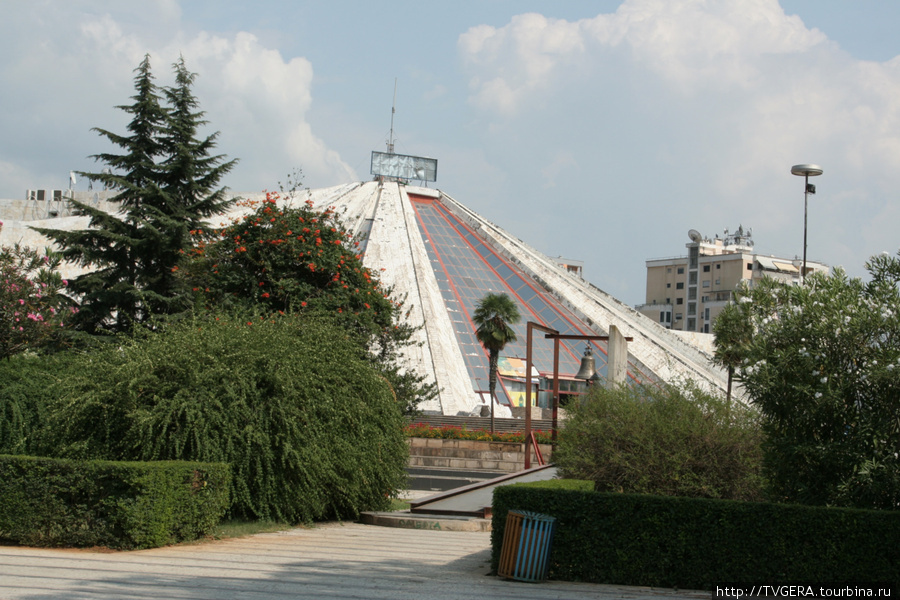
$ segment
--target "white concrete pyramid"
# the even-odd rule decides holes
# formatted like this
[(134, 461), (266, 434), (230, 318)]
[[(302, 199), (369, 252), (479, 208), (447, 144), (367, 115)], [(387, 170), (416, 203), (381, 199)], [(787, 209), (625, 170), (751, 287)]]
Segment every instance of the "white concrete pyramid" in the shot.
[[(633, 381), (692, 380), (705, 389), (725, 389), (725, 373), (710, 362), (710, 357), (677, 336), (564, 268), (439, 190), (374, 181), (299, 192), (296, 203), (311, 199), (317, 208), (334, 207), (347, 227), (363, 240), (364, 264), (379, 273), (383, 282), (405, 298), (411, 324), (418, 326), (416, 345), (406, 351), (407, 366), (436, 381), (441, 390), (438, 399), (419, 407), (424, 411), (451, 415), (472, 413), (485, 402), (487, 356), (473, 341), (473, 327), (468, 316), (475, 300), (489, 291), (509, 293), (520, 305), (519, 346), (508, 346), (507, 359), (524, 359), (524, 323), (531, 320), (563, 331), (560, 324), (575, 334), (606, 335), (611, 324), (632, 340), (628, 345), (628, 372)], [(72, 229), (86, 227), (86, 217), (63, 217), (39, 221), (7, 221), (0, 233), (0, 244), (19, 242), (38, 248), (48, 245), (48, 241), (29, 229), (28, 225)], [(567, 345), (560, 375), (571, 380), (582, 354), (577, 346)], [(544, 377), (553, 371), (544, 355), (535, 359), (535, 367)], [(603, 362), (605, 349), (602, 342), (596, 345), (598, 361)], [(236, 209), (228, 216), (216, 219), (215, 225), (248, 209)], [(509, 403), (516, 393), (504, 391), (503, 404)], [(262, 198), (265, 194), (237, 194), (246, 198)], [(67, 277), (79, 274), (71, 269)], [(547, 340), (541, 340), (546, 352)]]

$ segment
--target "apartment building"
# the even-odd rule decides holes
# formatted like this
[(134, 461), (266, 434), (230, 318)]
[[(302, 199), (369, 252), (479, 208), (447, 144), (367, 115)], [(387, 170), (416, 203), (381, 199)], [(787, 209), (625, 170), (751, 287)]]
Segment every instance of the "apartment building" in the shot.
[[(802, 260), (760, 254), (755, 251), (751, 231), (740, 226), (733, 234), (726, 229), (722, 238), (718, 235), (711, 239), (694, 230), (689, 231), (690, 242), (686, 246), (688, 255), (647, 260), (646, 302), (635, 309), (669, 329), (711, 334), (712, 324), (725, 305), (732, 300), (735, 289), (745, 281), (751, 286), (763, 277), (770, 277), (798, 285), (801, 280)], [(828, 273), (829, 267), (825, 264), (807, 260), (806, 274), (819, 271)]]

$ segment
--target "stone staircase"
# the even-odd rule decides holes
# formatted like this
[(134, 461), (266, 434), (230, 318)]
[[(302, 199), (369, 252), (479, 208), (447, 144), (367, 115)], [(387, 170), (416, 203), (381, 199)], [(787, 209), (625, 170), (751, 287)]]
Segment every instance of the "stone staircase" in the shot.
[[(491, 479), (524, 469), (524, 444), (516, 443), (447, 439), (419, 438), (409, 438), (410, 456), (407, 471), (409, 476), (408, 489), (416, 490), (443, 491)], [(552, 451), (551, 446), (541, 444), (540, 449), (545, 461), (549, 462)], [(536, 455), (532, 454), (532, 465), (537, 465)]]

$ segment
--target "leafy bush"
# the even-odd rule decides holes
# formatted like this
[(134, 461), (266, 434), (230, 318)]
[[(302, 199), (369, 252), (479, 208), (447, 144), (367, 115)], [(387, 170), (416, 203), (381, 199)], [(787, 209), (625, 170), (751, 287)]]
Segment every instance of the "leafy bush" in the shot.
[(294, 316), (253, 318), (221, 314), (189, 319), (166, 326), (160, 332), (121, 342), (121, 346), (81, 356), (79, 374), (66, 380), (51, 414), (49, 429), (59, 456), (121, 460), (183, 460), (230, 463), (233, 476), (232, 518), (255, 518), (295, 523), (327, 518), (357, 517), (358, 511), (383, 508), (404, 482), (407, 451), (401, 411), (387, 382), (361, 357), (359, 344), (341, 329), (317, 319)]
[(569, 406), (569, 415), (558, 435), (559, 443), (553, 458), (565, 477), (593, 480), (598, 491), (755, 500), (761, 498), (761, 434), (754, 411), (689, 386), (649, 385), (594, 390), (585, 404), (575, 403)]
[(710, 589), (713, 584), (731, 582), (827, 582), (835, 584), (858, 584), (862, 582), (896, 582), (900, 577), (900, 547), (896, 542), (900, 533), (900, 514), (895, 512), (629, 494), (614, 494), (585, 491), (579, 482), (569, 488), (553, 481), (501, 486), (494, 491), (492, 529), (492, 566), (498, 568), (508, 510), (533, 511), (557, 518), (550, 556), (550, 578), (622, 585)]
[(38, 454), (42, 453), (39, 435), (47, 413), (47, 408), (55, 396), (54, 388), (57, 382), (66, 378), (72, 357), (66, 353), (41, 356), (30, 353), (24, 353), (0, 361), (0, 454)]
[[(61, 261), (60, 255), (46, 250), (43, 255), (32, 249), (16, 244), (10, 247), (0, 245), (0, 359), (7, 358), (25, 350), (38, 348), (55, 336), (75, 309), (65, 308), (69, 301), (60, 291), (69, 283), (56, 271)], [(0, 221), (0, 230), (4, 224)]]
[(870, 282), (848, 277), (844, 271), (836, 268), (832, 275), (811, 274), (803, 286), (791, 286), (765, 279), (751, 289), (740, 291), (739, 302), (728, 306), (723, 313), (730, 327), (717, 329), (717, 343), (740, 360), (738, 376), (750, 398), (763, 414), (766, 437), (764, 466), (775, 498), (787, 502), (900, 510), (900, 364), (900, 258), (884, 255), (872, 258), (866, 266), (872, 277)]
[(124, 549), (147, 548), (198, 538), (209, 533), (224, 514), (229, 502), (229, 471), (227, 465), (174, 462), (142, 463), (123, 463), (92, 461), (70, 461), (54, 459), (0, 455), (0, 537), (29, 545), (46, 546), (87, 546), (100, 545)]

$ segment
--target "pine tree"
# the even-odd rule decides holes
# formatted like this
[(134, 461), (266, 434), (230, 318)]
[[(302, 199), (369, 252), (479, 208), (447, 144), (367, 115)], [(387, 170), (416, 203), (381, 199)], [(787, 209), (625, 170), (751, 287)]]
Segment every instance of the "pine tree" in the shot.
[(167, 158), (163, 164), (164, 172), (164, 189), (177, 208), (171, 212), (180, 210), (189, 229), (195, 229), (200, 226), (202, 220), (224, 211), (233, 202), (226, 196), (226, 188), (218, 186), (223, 176), (234, 167), (238, 160), (225, 161), (225, 155), (210, 155), (218, 136), (218, 131), (201, 140), (196, 138), (198, 128), (208, 122), (203, 119), (205, 112), (198, 110), (199, 103), (190, 90), (197, 75), (187, 70), (183, 56), (173, 65), (177, 84), (164, 90), (170, 108), (166, 128), (161, 139)]
[(122, 154), (104, 153), (92, 156), (109, 167), (98, 173), (80, 173), (86, 177), (118, 192), (110, 201), (119, 205), (119, 212), (114, 215), (73, 200), (76, 214), (90, 216), (89, 229), (78, 231), (37, 229), (57, 243), (65, 259), (92, 270), (72, 281), (71, 289), (81, 303), (78, 326), (89, 333), (126, 331), (158, 314), (168, 314), (182, 310), (186, 301), (175, 273), (185, 249), (191, 245), (190, 232), (203, 220), (227, 207), (224, 189), (212, 190), (236, 161), (223, 162), (223, 156), (208, 156), (215, 143), (216, 134), (199, 141), (195, 138), (197, 127), (205, 122), (190, 89), (195, 76), (185, 69), (183, 58), (175, 64), (176, 86), (162, 90), (172, 107), (163, 107), (159, 89), (153, 81), (148, 55), (136, 70), (134, 104), (119, 108), (132, 115), (127, 137), (96, 127), (98, 133), (123, 150)]

